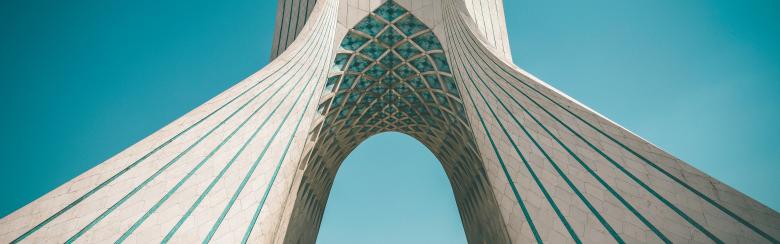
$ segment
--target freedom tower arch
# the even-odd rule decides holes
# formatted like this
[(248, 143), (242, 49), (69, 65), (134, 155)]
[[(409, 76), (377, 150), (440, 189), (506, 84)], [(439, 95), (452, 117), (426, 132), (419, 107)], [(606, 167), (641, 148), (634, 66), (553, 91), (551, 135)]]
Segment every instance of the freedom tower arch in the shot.
[(196, 242), (315, 243), (333, 181), (343, 159), (367, 137), (394, 130), (416, 138), (438, 157), (450, 181), (469, 243), (777, 243), (780, 238), (780, 214), (679, 160), (512, 64), (501, 0), (279, 0), (273, 46), (273, 61), (256, 73), (129, 148), (0, 220), (0, 243), (106, 243)]

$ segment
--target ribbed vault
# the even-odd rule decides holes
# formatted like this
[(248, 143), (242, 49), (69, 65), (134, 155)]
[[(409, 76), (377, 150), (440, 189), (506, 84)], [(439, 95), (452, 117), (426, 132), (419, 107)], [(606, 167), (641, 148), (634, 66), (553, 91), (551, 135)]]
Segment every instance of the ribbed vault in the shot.
[[(314, 243), (333, 180), (342, 161), (358, 144), (374, 134), (393, 130), (410, 135), (425, 144), (441, 162), (450, 180), (469, 243), (552, 243), (571, 242), (594, 243), (780, 243), (780, 213), (683, 162), (513, 65), (506, 57), (506, 33), (501, 15), (501, 0), (394, 0), (326, 0), (281, 0), (275, 54), (285, 50), (269, 65), (153, 134), (6, 217), (0, 219), (0, 243), (100, 243), (201, 242)], [(435, 25), (435, 33), (416, 17)]]
[(318, 111), (322, 116), (312, 132), (316, 141), (310, 149), (295, 211), (289, 226), (288, 242), (313, 241), (316, 237), (316, 233), (333, 180), (341, 163), (354, 148), (368, 137), (382, 132), (393, 131), (407, 134), (419, 140), (431, 150), (443, 165), (453, 187), (463, 222), (470, 239), (480, 237), (506, 237), (505, 231), (476, 147), (460, 94), (441, 44), (431, 29), (402, 7), (392, 1), (387, 1), (359, 22), (345, 35), (335, 56)]

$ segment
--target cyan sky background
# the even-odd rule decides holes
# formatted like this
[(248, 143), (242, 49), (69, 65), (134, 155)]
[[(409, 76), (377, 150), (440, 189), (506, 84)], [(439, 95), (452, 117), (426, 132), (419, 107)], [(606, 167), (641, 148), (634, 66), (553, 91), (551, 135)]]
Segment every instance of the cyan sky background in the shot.
[[(0, 216), (6, 215), (124, 149), (259, 69), (268, 62), (276, 0), (176, 0), (98, 1), (12, 0), (0, 2), (0, 109), (0, 197)], [(780, 2), (773, 0), (669, 0), (635, 1), (607, 0), (577, 1), (552, 0), (542, 1), (507, 0), (505, 4), (512, 50), (515, 63), (634, 132), (707, 173), (775, 209), (780, 209), (780, 141), (780, 30)], [(412, 243), (453, 243), (466, 241), (444, 171), (429, 151), (409, 137), (397, 134), (384, 134), (370, 139), (349, 157), (337, 177), (320, 234), (320, 243), (347, 243), (370, 239)], [(404, 181), (391, 181), (388, 173), (398, 173)]]

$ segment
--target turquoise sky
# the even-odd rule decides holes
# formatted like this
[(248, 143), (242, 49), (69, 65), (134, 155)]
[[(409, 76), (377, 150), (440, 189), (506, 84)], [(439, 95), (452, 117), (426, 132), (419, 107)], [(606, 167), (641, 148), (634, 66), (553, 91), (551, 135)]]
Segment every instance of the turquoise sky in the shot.
[[(0, 107), (3, 112), (0, 129), (0, 216), (6, 215), (124, 149), (254, 72), (268, 62), (276, 0), (170, 0), (102, 1), (0, 0)], [(780, 209), (780, 127), (780, 0), (674, 0), (632, 1), (610, 0), (573, 1), (553, 0), (539, 1), (507, 0), (505, 4), (513, 57), (518, 65), (657, 145), (711, 175), (775, 209)], [(349, 157), (337, 177), (320, 232), (320, 243), (380, 242), (393, 243), (464, 243), (465, 239), (453, 197), (442, 168), (428, 150), (408, 136), (390, 133), (370, 138)], [(391, 181), (390, 173), (396, 174), (402, 181)]]

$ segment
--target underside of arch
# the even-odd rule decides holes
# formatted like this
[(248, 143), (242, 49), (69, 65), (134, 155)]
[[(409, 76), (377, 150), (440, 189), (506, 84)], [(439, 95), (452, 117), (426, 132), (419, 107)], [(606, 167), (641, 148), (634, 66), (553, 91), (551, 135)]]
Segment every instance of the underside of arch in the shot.
[[(501, 0), (318, 0), (300, 23), (306, 22), (286, 50), (261, 70), (134, 145), (0, 220), (0, 243), (210, 242), (313, 243), (335, 174), (344, 158), (365, 138), (384, 131), (398, 131), (412, 136), (428, 147), (441, 162), (450, 181), (469, 242), (476, 243), (603, 243), (607, 242), (646, 243), (780, 243), (780, 213), (683, 162), (512, 64), (487, 34), (503, 29), (478, 13), (490, 13)], [(297, 7), (306, 0), (282, 0)], [(421, 20), (434, 28), (436, 35)]]
[(315, 240), (329, 193), (337, 171), (343, 161), (353, 149), (370, 136), (387, 131), (399, 132), (412, 136), (431, 150), (443, 166), (452, 186), (468, 238), (473, 242), (499, 243), (508, 241), (508, 237), (482, 163), (464, 108), (458, 86), (452, 74), (442, 45), (431, 29), (402, 7), (392, 1), (387, 1), (356, 24), (343, 38), (336, 53), (318, 109), (322, 117), (316, 122), (310, 138), (316, 138), (307, 153), (304, 171), (285, 238), (286, 243), (311, 242)]

